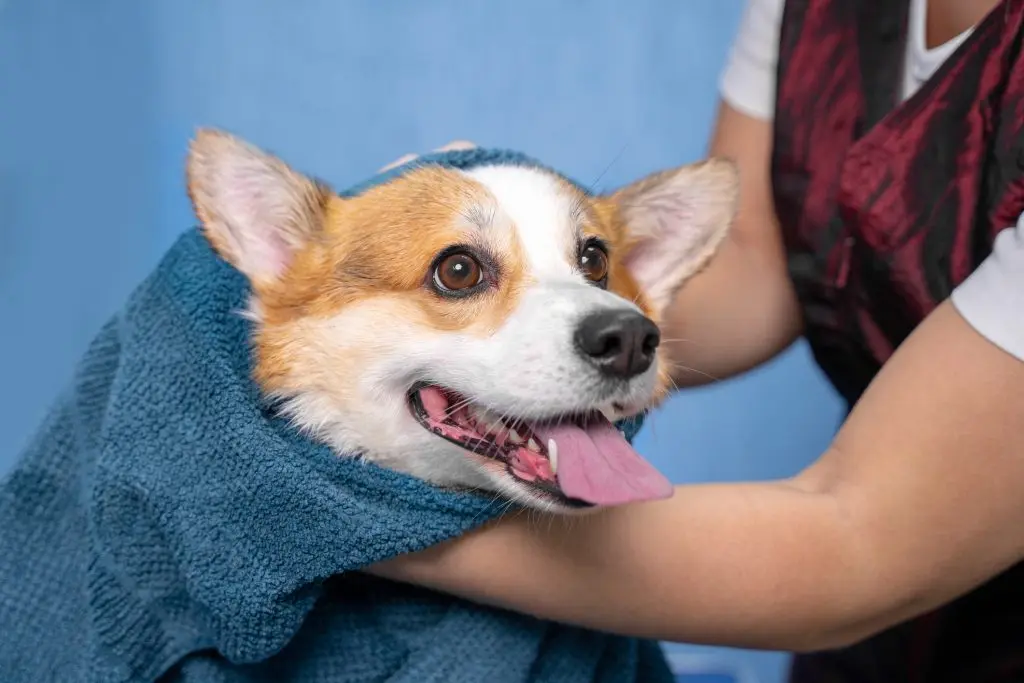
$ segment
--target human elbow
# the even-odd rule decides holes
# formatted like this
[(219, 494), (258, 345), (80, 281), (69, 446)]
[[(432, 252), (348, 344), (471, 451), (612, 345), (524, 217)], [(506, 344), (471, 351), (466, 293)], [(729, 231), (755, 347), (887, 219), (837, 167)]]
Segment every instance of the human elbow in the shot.
[(868, 627), (858, 624), (812, 630), (794, 635), (782, 649), (798, 654), (809, 654), (847, 648), (857, 644), (876, 634), (881, 629)]

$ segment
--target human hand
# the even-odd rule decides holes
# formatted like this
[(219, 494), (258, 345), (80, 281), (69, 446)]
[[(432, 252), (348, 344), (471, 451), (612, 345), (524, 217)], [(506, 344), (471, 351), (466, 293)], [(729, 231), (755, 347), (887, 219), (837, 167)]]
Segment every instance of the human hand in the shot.
[[(434, 149), (433, 153), (474, 149), (478, 146), (472, 142), (462, 140), (458, 140), (449, 143), (439, 148)], [(403, 156), (380, 169), (380, 172), (384, 172), (396, 167), (403, 165), (416, 159), (421, 155), (411, 153)]]

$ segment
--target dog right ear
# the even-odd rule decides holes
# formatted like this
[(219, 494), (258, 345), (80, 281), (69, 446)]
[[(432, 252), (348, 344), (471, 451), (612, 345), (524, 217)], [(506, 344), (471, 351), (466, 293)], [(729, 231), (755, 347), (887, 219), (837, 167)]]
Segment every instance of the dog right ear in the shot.
[(211, 129), (200, 129), (190, 146), (187, 164), (187, 187), (194, 209), (207, 238), (222, 257), (249, 278), (253, 285), (270, 283), (282, 276), (295, 255), (323, 225), (331, 190), (293, 170), (281, 160), (227, 133)]
[(652, 174), (610, 195), (615, 207), (627, 228), (629, 244), (624, 263), (642, 289), (657, 318), (661, 318), (677, 290), (713, 257), (729, 230), (737, 210), (739, 185), (738, 170), (733, 162), (718, 157), (704, 161)]

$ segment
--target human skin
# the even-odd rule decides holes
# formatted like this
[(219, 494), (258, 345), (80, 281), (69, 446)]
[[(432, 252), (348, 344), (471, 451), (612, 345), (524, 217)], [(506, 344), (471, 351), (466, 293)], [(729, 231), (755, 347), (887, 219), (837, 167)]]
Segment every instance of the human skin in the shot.
[[(959, 597), (1024, 558), (1024, 370), (1024, 364), (979, 335), (947, 300), (928, 316), (885, 365), (820, 458), (797, 476), (776, 482), (679, 486), (670, 500), (607, 509), (583, 518), (537, 518), (536, 513), (512, 515), (452, 541), (372, 567), (369, 572), (549, 619), (640, 637), (805, 652), (848, 645)], [(741, 170), (740, 208), (730, 237), (706, 269), (684, 286), (663, 326), (678, 385), (690, 386), (739, 374), (776, 356), (801, 334), (801, 312), (786, 269), (785, 254), (770, 192), (771, 125), (721, 105), (709, 154), (733, 159)], [(994, 0), (929, 0), (927, 44), (942, 43), (974, 23), (995, 6)]]

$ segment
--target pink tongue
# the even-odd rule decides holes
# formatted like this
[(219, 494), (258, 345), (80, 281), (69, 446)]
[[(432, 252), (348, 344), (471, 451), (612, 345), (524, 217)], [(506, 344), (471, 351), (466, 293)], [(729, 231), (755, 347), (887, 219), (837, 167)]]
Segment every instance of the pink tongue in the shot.
[(557, 443), (557, 477), (560, 488), (565, 495), (597, 505), (618, 505), (627, 503), (668, 498), (674, 493), (674, 486), (652, 466), (640, 457), (613, 425), (603, 417), (588, 424), (585, 429), (574, 424), (530, 424), (531, 429), (546, 445), (551, 438)]

